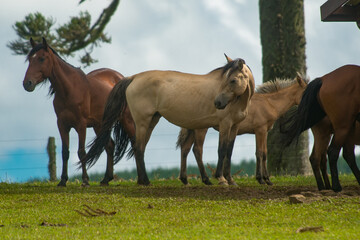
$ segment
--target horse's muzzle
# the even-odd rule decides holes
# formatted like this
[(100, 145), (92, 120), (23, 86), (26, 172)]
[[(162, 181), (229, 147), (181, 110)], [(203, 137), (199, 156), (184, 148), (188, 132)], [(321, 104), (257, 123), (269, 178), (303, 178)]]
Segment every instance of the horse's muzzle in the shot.
[(34, 85), (33, 82), (30, 80), (25, 81), (23, 82), (23, 86), (26, 91), (30, 92), (34, 91), (35, 87), (35, 83)]
[(218, 109), (224, 109), (227, 105), (229, 101), (227, 97), (226, 97), (222, 94), (221, 94), (217, 97), (216, 98), (214, 102), (215, 107)]

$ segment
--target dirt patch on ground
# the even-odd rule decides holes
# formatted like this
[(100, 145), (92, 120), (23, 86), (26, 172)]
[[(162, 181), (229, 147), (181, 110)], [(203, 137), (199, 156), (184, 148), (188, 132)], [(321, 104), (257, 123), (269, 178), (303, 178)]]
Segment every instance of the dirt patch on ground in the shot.
[(142, 187), (136, 188), (131, 191), (124, 191), (123, 194), (129, 196), (137, 196), (141, 195), (149, 197), (180, 197), (213, 200), (236, 199), (240, 200), (261, 199), (278, 199), (289, 198), (289, 196), (296, 194), (303, 194), (306, 198), (317, 197), (360, 197), (360, 186), (344, 186), (343, 191), (339, 193), (336, 193), (331, 190), (319, 191), (316, 187), (308, 186), (267, 186), (261, 187), (239, 186), (236, 187), (232, 186), (195, 186), (173, 187), (168, 187), (164, 186), (158, 187), (151, 187)]

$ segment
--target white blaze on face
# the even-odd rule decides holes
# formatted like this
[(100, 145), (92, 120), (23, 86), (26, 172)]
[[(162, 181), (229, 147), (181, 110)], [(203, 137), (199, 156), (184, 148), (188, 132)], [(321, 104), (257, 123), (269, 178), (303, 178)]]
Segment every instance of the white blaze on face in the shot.
[(31, 57), (34, 58), (35, 58), (37, 54), (36, 53)]

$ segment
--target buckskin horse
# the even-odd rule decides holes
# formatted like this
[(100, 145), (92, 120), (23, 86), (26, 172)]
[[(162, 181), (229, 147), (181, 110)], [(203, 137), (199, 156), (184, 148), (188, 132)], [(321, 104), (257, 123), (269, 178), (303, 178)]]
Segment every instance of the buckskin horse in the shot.
[[(360, 66), (354, 65), (345, 65), (325, 75), (310, 82), (305, 90), (297, 111), (289, 120), (289, 122), (282, 127), (285, 134), (284, 143), (286, 145), (290, 144), (295, 139), (297, 139), (302, 132), (312, 127), (320, 121), (326, 116), (328, 117), (333, 129), (333, 137), (327, 151), (331, 174), (332, 188), (336, 193), (342, 190), (339, 180), (338, 174), (337, 163), (339, 153), (342, 147), (346, 151), (352, 151), (351, 155), (353, 155), (354, 148), (348, 148), (349, 143), (355, 138), (355, 129), (356, 121), (360, 121)], [(358, 180), (360, 176), (359, 172), (354, 172)]]
[[(249, 104), (248, 110), (248, 114), (244, 120), (238, 126), (238, 130), (237, 135), (241, 135), (246, 133), (255, 134), (256, 150), (256, 179), (261, 184), (265, 184), (272, 185), (268, 174), (266, 161), (267, 155), (267, 134), (277, 119), (287, 112), (293, 106), (299, 104), (303, 93), (308, 83), (303, 80), (299, 74), (295, 79), (269, 81), (257, 87), (256, 91), (253, 96)], [(192, 130), (181, 128), (178, 138), (177, 147), (181, 147), (181, 162), (180, 179), (184, 184), (188, 184), (187, 178), (186, 167), (187, 156), (192, 146), (193, 151), (198, 165), (202, 180), (205, 184), (210, 185), (211, 183), (205, 170), (202, 159), (203, 147), (205, 137), (207, 132), (207, 128)]]
[(117, 83), (111, 92), (106, 104), (101, 131), (91, 145), (86, 158), (87, 166), (93, 166), (102, 151), (103, 147), (109, 140), (113, 126), (115, 135), (123, 137), (114, 137), (117, 147), (123, 148), (121, 145), (127, 142), (124, 135), (122, 126), (116, 123), (122, 116), (124, 110), (128, 105), (136, 126), (135, 143), (132, 149), (137, 164), (138, 184), (146, 185), (150, 184), (145, 168), (144, 155), (145, 148), (153, 130), (161, 117), (178, 126), (190, 129), (206, 128), (215, 126), (219, 128), (219, 146), (218, 150), (219, 160), (216, 175), (220, 182), (226, 184), (235, 184), (230, 174), (231, 156), (239, 122), (246, 117), (248, 104), (254, 92), (254, 77), (243, 59), (232, 60), (225, 55), (228, 62), (225, 66), (216, 69), (207, 74), (199, 75), (170, 71), (148, 71), (137, 74)]
[[(102, 117), (106, 100), (111, 90), (116, 83), (123, 79), (123, 75), (113, 70), (104, 68), (95, 70), (86, 75), (81, 69), (74, 67), (66, 62), (49, 46), (44, 38), (42, 43), (36, 44), (31, 38), (30, 41), (32, 48), (27, 57), (29, 65), (24, 78), (23, 85), (26, 91), (32, 92), (39, 83), (43, 83), (46, 80), (50, 81), (49, 95), (54, 95), (53, 104), (55, 112), (57, 116), (57, 123), (62, 142), (62, 157), (63, 165), (61, 179), (58, 186), (65, 186), (68, 179), (68, 175), (67, 171), (68, 167), (69, 151), (69, 133), (72, 127), (75, 129), (78, 135), (78, 156), (80, 160), (82, 168), (82, 178), (84, 186), (89, 185), (86, 167), (83, 160), (86, 154), (85, 149), (86, 127), (92, 127), (97, 135), (100, 130)], [(107, 161), (106, 172), (101, 184), (106, 186), (113, 178), (113, 161), (114, 143), (110, 140), (106, 143)], [(121, 123), (129, 134), (135, 131), (130, 113), (127, 109)], [(126, 151), (116, 153), (121, 157)]]

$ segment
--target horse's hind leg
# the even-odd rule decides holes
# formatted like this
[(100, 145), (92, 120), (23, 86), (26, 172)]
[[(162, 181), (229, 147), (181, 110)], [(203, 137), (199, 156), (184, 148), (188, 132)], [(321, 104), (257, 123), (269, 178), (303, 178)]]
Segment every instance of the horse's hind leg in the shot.
[(79, 139), (78, 154), (79, 159), (80, 159), (82, 171), (82, 179), (83, 181), (82, 186), (89, 186), (89, 179), (86, 168), (86, 164), (85, 160), (86, 154), (85, 147), (86, 129), (86, 125), (82, 125), (84, 126), (77, 129)]
[(68, 179), (68, 174), (67, 169), (68, 169), (69, 149), (69, 134), (70, 128), (65, 127), (63, 123), (62, 125), (62, 122), (58, 120), (57, 122), (62, 142), (62, 163), (63, 161), (62, 170), (61, 179), (57, 186), (64, 187), (66, 187), (66, 183)]
[(354, 145), (352, 144), (348, 144), (344, 146), (343, 151), (343, 156), (346, 161), (351, 169), (359, 184), (360, 184), (360, 172), (358, 167), (356, 163), (356, 160), (354, 152)]
[(147, 175), (144, 160), (144, 154), (146, 145), (149, 139), (154, 128), (158, 122), (161, 116), (160, 114), (156, 113), (153, 116), (140, 122), (136, 122), (136, 128), (135, 151), (135, 155), (138, 177), (138, 181), (137, 181), (139, 185), (148, 185), (151, 183), (150, 182)]
[(194, 142), (194, 130), (190, 130), (188, 129), (182, 128), (179, 134), (179, 138), (186, 139), (182, 141), (181, 142), (181, 147), (180, 145), (181, 151), (181, 165), (180, 174), (179, 178), (183, 184), (188, 185), (187, 174), (187, 159), (188, 153), (189, 153)]
[(323, 180), (325, 185), (325, 189), (331, 189), (331, 186), (327, 170), (327, 163), (326, 150), (323, 151), (325, 152), (321, 154), (320, 168), (322, 175)]
[(207, 185), (212, 185), (212, 183), (210, 181), (205, 169), (202, 158), (203, 152), (203, 147), (205, 136), (207, 132), (207, 129), (197, 129), (199, 130), (195, 130), (195, 142), (193, 148), (193, 152), (195, 156), (200, 173), (201, 174), (202, 182)]
[(104, 178), (100, 183), (100, 185), (106, 186), (109, 185), (109, 182), (114, 179), (114, 161), (113, 157), (114, 153), (114, 142), (111, 138), (110, 140), (106, 147), (105, 148), (107, 155), (107, 160), (106, 171), (104, 177)]
[(312, 168), (314, 176), (317, 183), (318, 190), (320, 191), (324, 189), (326, 189), (325, 188), (320, 172), (320, 166), (321, 158), (317, 157), (316, 158), (315, 150), (315, 146), (314, 146), (311, 154), (309, 158)]
[[(114, 142), (111, 138), (108, 144), (107, 144), (105, 148), (107, 155), (107, 160), (106, 171), (103, 179), (100, 183), (100, 185), (105, 186), (109, 185), (109, 182), (114, 179), (113, 174), (113, 167), (114, 163), (113, 159), (114, 153)], [(98, 127), (94, 127), (94, 130), (97, 136), (100, 131), (100, 128)]]

